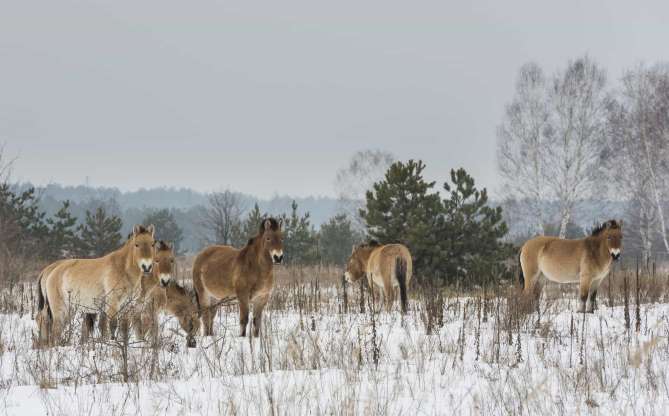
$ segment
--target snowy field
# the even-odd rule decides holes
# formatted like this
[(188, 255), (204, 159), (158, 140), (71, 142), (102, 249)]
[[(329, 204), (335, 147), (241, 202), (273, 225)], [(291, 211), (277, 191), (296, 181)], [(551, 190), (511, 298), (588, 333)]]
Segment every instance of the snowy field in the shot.
[[(52, 415), (118, 415), (249, 414), (270, 415), (331, 414), (410, 415), (455, 414), (667, 414), (669, 410), (669, 342), (669, 308), (664, 295), (665, 284), (637, 291), (633, 288), (600, 297), (600, 308), (594, 315), (577, 314), (576, 287), (547, 288), (538, 309), (522, 310), (511, 288), (461, 293), (413, 289), (409, 314), (402, 318), (398, 312), (371, 314), (369, 299), (359, 300), (359, 287), (348, 288), (346, 302), (340, 284), (317, 285), (307, 279), (301, 283), (279, 286), (265, 315), (262, 337), (254, 340), (236, 337), (238, 316), (235, 307), (225, 307), (216, 319), (216, 338), (199, 337), (196, 349), (186, 349), (184, 337), (175, 320), (164, 316), (161, 341), (156, 345), (133, 340), (127, 345), (99, 340), (51, 349), (33, 349), (35, 326), (30, 307), (17, 306), (19, 296), (12, 294), (14, 312), (0, 314), (0, 409), (7, 415), (47, 414)], [(623, 306), (626, 292), (629, 306)]]

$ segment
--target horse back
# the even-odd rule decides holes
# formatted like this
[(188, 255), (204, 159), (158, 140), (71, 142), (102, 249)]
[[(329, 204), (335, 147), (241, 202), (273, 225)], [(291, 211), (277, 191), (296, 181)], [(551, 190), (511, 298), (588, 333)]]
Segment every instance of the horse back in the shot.
[(586, 254), (584, 239), (573, 240), (547, 236), (540, 236), (529, 240), (524, 244), (521, 250), (521, 263), (529, 270), (540, 270), (551, 280), (561, 282), (572, 281), (578, 277)]
[(386, 282), (391, 285), (395, 285), (395, 272), (396, 262), (399, 257), (406, 265), (406, 283), (408, 284), (412, 276), (412, 260), (411, 255), (407, 247), (401, 244), (389, 244), (378, 247), (374, 250), (369, 257), (367, 270), (373, 277), (375, 283), (380, 284)]
[(206, 248), (198, 254), (194, 262), (193, 271), (193, 280), (199, 279), (202, 285), (213, 295), (217, 297), (227, 296), (234, 288), (234, 271), (237, 257), (240, 250), (231, 246), (215, 245)]

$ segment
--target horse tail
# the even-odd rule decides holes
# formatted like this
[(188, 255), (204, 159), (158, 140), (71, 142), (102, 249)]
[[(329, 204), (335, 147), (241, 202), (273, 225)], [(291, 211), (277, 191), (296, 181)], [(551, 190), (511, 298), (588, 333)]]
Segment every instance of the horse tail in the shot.
[(39, 276), (38, 279), (37, 292), (38, 306), (38, 310), (42, 310), (45, 306), (48, 307), (48, 300), (44, 295), (42, 291), (42, 283), (41, 283), (45, 273), (42, 271)]
[(395, 273), (397, 281), (399, 286), (401, 303), (402, 313), (406, 313), (408, 300), (407, 297), (407, 288), (406, 284), (407, 270), (407, 261), (401, 256), (396, 257)]
[(193, 265), (192, 278), (196, 304), (199, 315), (202, 311), (202, 306), (200, 300), (200, 291), (204, 289), (201, 280), (201, 266), (200, 255), (198, 255), (195, 260)]
[(525, 281), (521, 260), (522, 252), (522, 248), (518, 256), (518, 262), (519, 278), (519, 282), (522, 290), (523, 287), (524, 289)]

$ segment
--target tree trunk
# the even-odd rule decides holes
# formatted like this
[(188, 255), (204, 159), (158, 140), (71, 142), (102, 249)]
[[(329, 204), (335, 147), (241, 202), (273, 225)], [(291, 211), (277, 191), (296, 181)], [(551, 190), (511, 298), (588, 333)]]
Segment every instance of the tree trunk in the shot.
[(567, 207), (566, 207), (562, 210), (561, 215), (561, 222), (560, 227), (559, 238), (563, 239), (566, 237), (568, 222), (569, 224), (571, 213), (571, 209)]

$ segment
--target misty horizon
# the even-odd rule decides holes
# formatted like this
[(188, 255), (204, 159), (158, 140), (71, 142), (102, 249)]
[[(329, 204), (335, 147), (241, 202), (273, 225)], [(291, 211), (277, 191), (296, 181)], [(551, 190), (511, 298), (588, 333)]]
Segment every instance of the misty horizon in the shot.
[(428, 178), (442, 185), (452, 168), (463, 167), (494, 196), (500, 184), (495, 153), (496, 133), (507, 103), (512, 99), (518, 68), (528, 61), (536, 61), (549, 75), (563, 68), (569, 60), (586, 53), (607, 70), (610, 86), (615, 86), (623, 71), (641, 62), (652, 63), (667, 59), (665, 43), (669, 30), (665, 20), (669, 5), (660, 2), (654, 9), (619, 1), (607, 8), (576, 2), (544, 5), (526, 1), (509, 4), (490, 2), (476, 7), (442, 3), (404, 4), (341, 2), (326, 6), (298, 0), (278, 5), (200, 3), (196, 5), (150, 1), (139, 4), (125, 0), (110, 4), (38, 1), (11, 4), (0, 17), (0, 140), (9, 156), (18, 156), (13, 179), (43, 185), (54, 182), (69, 185), (88, 184), (130, 190), (157, 187), (187, 187), (203, 192), (227, 188), (267, 198), (273, 195), (317, 195), (334, 197), (335, 172), (358, 150), (379, 149), (391, 152), (400, 160), (423, 159)]

